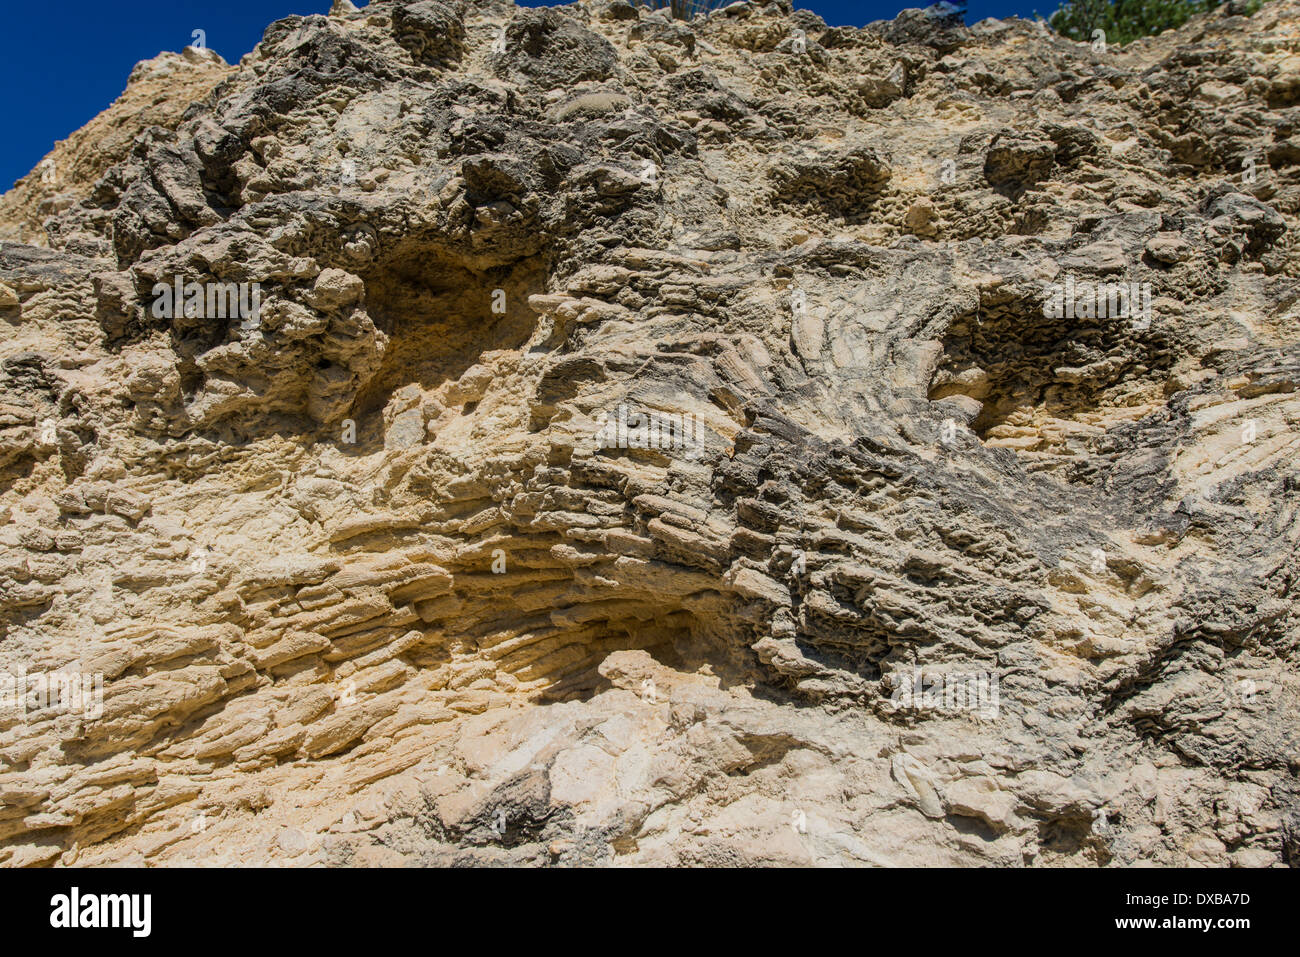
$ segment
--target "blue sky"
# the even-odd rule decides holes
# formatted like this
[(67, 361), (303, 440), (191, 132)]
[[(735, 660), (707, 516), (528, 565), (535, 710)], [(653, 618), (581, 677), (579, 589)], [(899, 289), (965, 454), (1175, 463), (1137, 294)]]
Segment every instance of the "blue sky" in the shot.
[[(193, 29), (206, 30), (207, 45), (232, 63), (253, 49), (268, 24), (287, 15), (328, 12), (331, 0), (131, 0), (121, 4), (100, 0), (29, 0), (6, 5), (4, 30), (0, 30), (0, 89), (6, 91), (0, 106), (0, 192), (35, 167), (56, 142), (84, 124), (118, 97), (134, 64), (166, 50), (179, 50), (190, 43)], [(858, 25), (891, 17), (907, 6), (923, 6), (930, 0), (795, 0), (796, 7), (812, 9), (832, 25)], [(989, 16), (1031, 15), (1036, 8), (1045, 16), (1057, 7), (1059, 0), (969, 0), (967, 19), (970, 23)], [(542, 6), (541, 0), (522, 0), (521, 5)]]

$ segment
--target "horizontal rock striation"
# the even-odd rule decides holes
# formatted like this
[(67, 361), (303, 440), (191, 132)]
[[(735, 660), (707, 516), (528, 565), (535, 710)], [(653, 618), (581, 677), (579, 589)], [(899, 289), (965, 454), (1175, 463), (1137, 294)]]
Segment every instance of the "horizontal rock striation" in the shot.
[[(737, 3), (687, 24), (618, 0), (530, 10), (501, 2), (378, 1), (276, 22), (238, 67), (193, 50), (140, 65), (121, 101), (52, 154), (78, 174), (54, 183), (33, 172), (0, 206), (0, 676), (0, 864), (897, 864), (1294, 866), (1300, 855), (1296, 569), (1300, 567), (1300, 262), (1293, 248), (1300, 200), (1300, 4), (1271, 0), (1249, 19), (1222, 9), (1162, 35), (1100, 52), (1018, 19), (964, 25), (937, 6), (859, 29), (830, 26), (783, 1)], [(49, 675), (90, 676), (82, 696), (4, 691)]]

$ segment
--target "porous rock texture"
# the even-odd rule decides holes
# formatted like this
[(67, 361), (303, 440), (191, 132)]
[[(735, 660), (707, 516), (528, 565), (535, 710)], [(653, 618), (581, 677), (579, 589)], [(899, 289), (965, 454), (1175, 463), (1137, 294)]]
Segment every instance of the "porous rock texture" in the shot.
[[(685, 24), (617, 0), (536, 10), (495, 2), (376, 0), (276, 22), (238, 67), (195, 53), (144, 63), (120, 103), (56, 152), (69, 175), (44, 183), (36, 171), (4, 198), (0, 269), (0, 671), (102, 673), (104, 713), (0, 712), (0, 863), (31, 864), (1294, 865), (1300, 858), (1296, 573), (1300, 523), (1300, 256), (1300, 3), (1273, 0), (1248, 19), (1232, 3), (1173, 32), (1102, 51), (1018, 19), (965, 25), (941, 7), (858, 28), (833, 27), (785, 2), (743, 2)], [(261, 284), (261, 313), (252, 320), (155, 315), (153, 285), (175, 280)], [(1042, 303), (1065, 278), (1151, 284), (1151, 318), (1047, 318)], [(598, 448), (599, 423), (618, 408), (696, 417), (702, 439), (694, 448)], [(996, 676), (998, 708), (912, 707), (896, 691), (916, 671)]]

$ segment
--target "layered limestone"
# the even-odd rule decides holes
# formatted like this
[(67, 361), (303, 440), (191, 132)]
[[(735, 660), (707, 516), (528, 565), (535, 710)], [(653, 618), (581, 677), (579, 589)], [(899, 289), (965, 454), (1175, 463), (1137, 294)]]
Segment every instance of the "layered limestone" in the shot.
[(1075, 44), (1021, 19), (963, 25), (939, 7), (854, 30), (783, 3), (743, 2), (685, 24), (617, 0), (531, 10), (497, 2), (375, 0), (277, 22), (238, 67), (192, 51), (141, 65), (121, 101), (55, 152), (58, 183), (33, 173), (0, 204), (0, 675), (45, 681), (36, 694), (0, 696), (0, 864), (342, 864), (1293, 865), (1300, 857), (1296, 572), (1300, 533), (1300, 257), (1300, 3), (1272, 0), (1249, 19), (1224, 9), (1123, 48)]

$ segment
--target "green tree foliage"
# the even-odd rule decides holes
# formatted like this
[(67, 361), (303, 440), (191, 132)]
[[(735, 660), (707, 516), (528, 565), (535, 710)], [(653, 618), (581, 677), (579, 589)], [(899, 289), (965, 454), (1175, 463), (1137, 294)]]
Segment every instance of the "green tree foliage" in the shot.
[[(1217, 8), (1223, 0), (1112, 0), (1074, 0), (1063, 4), (1048, 20), (1052, 29), (1061, 35), (1080, 42), (1092, 41), (1095, 29), (1104, 30), (1106, 43), (1122, 45), (1140, 37), (1154, 35), (1183, 24), (1193, 15)], [(1246, 14), (1252, 13), (1260, 6), (1260, 0), (1252, 0), (1241, 5)]]

